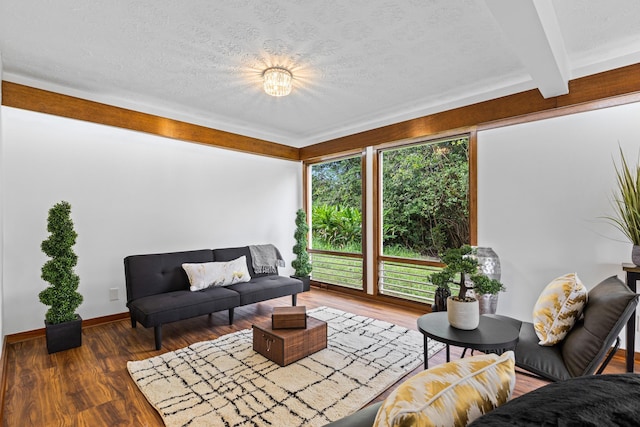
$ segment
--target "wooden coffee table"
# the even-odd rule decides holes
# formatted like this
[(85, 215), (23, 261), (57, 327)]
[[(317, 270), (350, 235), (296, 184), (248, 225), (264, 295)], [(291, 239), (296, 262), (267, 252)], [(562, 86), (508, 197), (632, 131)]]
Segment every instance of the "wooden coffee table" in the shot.
[(465, 348), (488, 352), (499, 353), (515, 348), (519, 338), (519, 331), (508, 323), (499, 319), (481, 315), (478, 328), (471, 330), (463, 330), (452, 327), (448, 321), (447, 312), (437, 312), (420, 316), (417, 321), (418, 329), (424, 336), (424, 368), (428, 369), (428, 337), (446, 344), (446, 361), (450, 362), (450, 353), (449, 344)]
[(307, 317), (307, 327), (303, 329), (272, 329), (272, 320), (266, 320), (253, 325), (253, 349), (270, 360), (281, 366), (285, 366), (327, 347), (327, 323), (312, 317)]

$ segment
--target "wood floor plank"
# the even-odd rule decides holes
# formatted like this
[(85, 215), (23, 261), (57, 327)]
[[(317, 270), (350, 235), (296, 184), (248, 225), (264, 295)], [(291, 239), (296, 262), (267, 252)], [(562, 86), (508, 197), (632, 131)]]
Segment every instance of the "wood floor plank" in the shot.
[[(163, 326), (163, 349), (155, 351), (153, 330), (139, 326), (133, 329), (128, 318), (83, 329), (83, 346), (51, 355), (47, 354), (44, 337), (32, 339), (7, 345), (6, 350), (7, 365), (5, 397), (2, 426), (36, 425), (41, 426), (163, 426), (160, 416), (146, 400), (129, 375), (126, 367), (127, 361), (140, 360), (251, 327), (252, 323), (270, 318), (273, 306), (287, 306), (291, 304), (291, 297), (284, 298), (237, 308), (233, 325), (228, 325), (227, 311), (170, 324)], [(415, 330), (417, 318), (426, 311), (387, 304), (331, 291), (314, 288), (298, 296), (298, 304), (311, 308), (327, 306), (391, 322)], [(519, 396), (547, 383), (518, 373), (514, 396)], [(615, 356), (605, 373), (624, 372), (624, 357)], [(445, 362), (445, 354), (442, 350), (430, 360), (433, 365)], [(452, 347), (451, 358), (460, 357), (461, 349)], [(382, 400), (395, 386), (373, 400)], [(419, 366), (411, 375), (421, 371)]]

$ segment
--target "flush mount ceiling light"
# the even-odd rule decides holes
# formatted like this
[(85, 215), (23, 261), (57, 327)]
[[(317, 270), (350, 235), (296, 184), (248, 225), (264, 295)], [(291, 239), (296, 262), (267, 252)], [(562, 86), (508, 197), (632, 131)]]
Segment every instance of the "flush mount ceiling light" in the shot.
[(292, 75), (290, 71), (281, 67), (269, 67), (262, 73), (264, 81), (263, 86), (266, 93), (272, 96), (280, 97), (288, 95), (292, 89)]

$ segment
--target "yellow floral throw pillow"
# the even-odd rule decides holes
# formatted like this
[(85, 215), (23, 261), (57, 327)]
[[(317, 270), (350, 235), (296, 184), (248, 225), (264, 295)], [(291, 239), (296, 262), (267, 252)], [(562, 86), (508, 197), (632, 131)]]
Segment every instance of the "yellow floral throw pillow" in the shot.
[(539, 344), (545, 346), (554, 345), (562, 341), (580, 317), (587, 300), (588, 291), (574, 272), (555, 279), (545, 287), (534, 306), (533, 315), (533, 321), (535, 332), (540, 340)]
[(500, 356), (493, 354), (485, 354), (461, 359), (431, 368), (412, 377), (403, 383), (385, 399), (376, 416), (374, 427), (433, 426), (464, 426), (484, 414), (506, 402), (511, 396), (515, 383), (515, 368), (514, 353), (509, 351)]

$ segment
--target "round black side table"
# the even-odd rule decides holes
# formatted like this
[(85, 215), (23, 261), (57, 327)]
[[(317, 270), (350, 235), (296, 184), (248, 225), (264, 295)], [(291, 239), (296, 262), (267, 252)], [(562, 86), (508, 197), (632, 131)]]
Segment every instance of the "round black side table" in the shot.
[(426, 339), (430, 338), (446, 344), (446, 361), (450, 362), (450, 352), (449, 345), (457, 346), (486, 352), (501, 353), (508, 350), (514, 349), (518, 341), (519, 331), (511, 325), (501, 320), (481, 315), (478, 328), (471, 330), (463, 330), (452, 327), (448, 321), (447, 312), (436, 312), (423, 315), (417, 319), (418, 330), (424, 335), (424, 368), (428, 370), (428, 343)]

